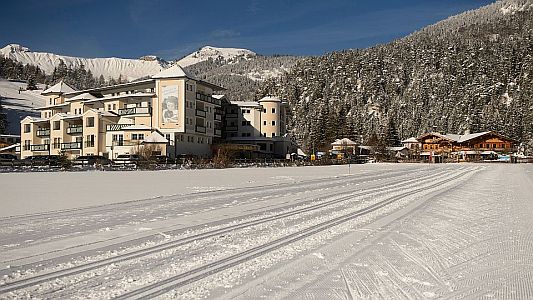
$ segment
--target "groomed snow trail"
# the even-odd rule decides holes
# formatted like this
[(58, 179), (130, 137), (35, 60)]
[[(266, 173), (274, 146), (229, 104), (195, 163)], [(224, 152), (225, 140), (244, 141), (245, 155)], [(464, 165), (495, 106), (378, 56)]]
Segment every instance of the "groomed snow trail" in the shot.
[[(0, 298), (36, 297), (41, 298), (122, 298), (127, 299), (156, 297), (190, 299), (205, 298), (288, 298), (313, 299), (400, 298), (470, 298), (474, 297), (531, 298), (532, 244), (533, 206), (529, 194), (533, 188), (533, 169), (518, 165), (452, 165), (398, 165), (352, 166), (355, 175), (315, 176), (280, 182), (273, 180), (251, 186), (247, 185), (120, 202), (0, 218)], [(298, 168), (293, 171), (331, 171), (335, 169)], [(250, 172), (286, 172), (291, 170), (274, 171), (250, 170)]]

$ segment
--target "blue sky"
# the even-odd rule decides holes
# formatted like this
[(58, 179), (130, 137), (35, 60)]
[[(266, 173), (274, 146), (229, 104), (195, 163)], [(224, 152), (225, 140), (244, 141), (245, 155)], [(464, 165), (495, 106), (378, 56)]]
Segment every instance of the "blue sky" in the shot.
[(201, 0), (191, 1), (151, 0), (9, 0), (2, 3), (0, 47), (10, 43), (22, 44), (34, 51), (51, 52), (64, 55), (90, 57), (114, 57), (134, 58), (149, 54), (156, 55), (166, 59), (179, 58), (203, 46), (247, 48), (260, 54), (320, 55), (330, 51), (352, 48), (364, 48), (393, 40), (455, 14), (494, 2), (486, 0), (295, 0), (247, 0), (221, 1)]

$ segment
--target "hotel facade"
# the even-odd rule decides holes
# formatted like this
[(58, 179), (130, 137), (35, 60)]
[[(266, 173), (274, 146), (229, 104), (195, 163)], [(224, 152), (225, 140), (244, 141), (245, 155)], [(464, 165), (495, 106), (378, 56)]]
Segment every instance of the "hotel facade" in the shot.
[[(26, 117), (21, 122), (21, 158), (38, 155), (57, 155), (64, 154), (71, 159), (84, 155), (100, 155), (113, 159), (122, 154), (137, 154), (148, 149), (151, 155), (163, 155), (171, 157), (190, 155), (205, 157), (212, 156), (212, 143), (234, 143), (242, 141), (238, 138), (249, 138), (244, 143), (252, 143), (259, 138), (258, 149), (280, 156), (290, 149), (281, 146), (286, 138), (281, 137), (285, 132), (285, 104), (277, 98), (267, 97), (255, 103), (258, 115), (258, 120), (239, 114), (231, 114), (232, 109), (240, 106), (226, 100), (224, 96), (218, 95), (224, 88), (195, 78), (186, 72), (177, 64), (147, 79), (129, 83), (78, 91), (61, 81), (41, 94), (47, 98), (46, 105), (37, 109), (40, 113), (40, 117)], [(251, 121), (243, 126), (236, 123), (245, 119)]]

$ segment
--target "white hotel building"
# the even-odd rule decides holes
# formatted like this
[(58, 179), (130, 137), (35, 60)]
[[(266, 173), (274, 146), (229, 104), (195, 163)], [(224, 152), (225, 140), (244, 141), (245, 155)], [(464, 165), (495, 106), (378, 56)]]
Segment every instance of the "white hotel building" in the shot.
[[(174, 65), (149, 79), (128, 83), (79, 91), (75, 90), (63, 82), (59, 82), (42, 93), (47, 99), (46, 105), (37, 109), (41, 113), (39, 118), (29, 116), (21, 121), (21, 158), (36, 155), (58, 155), (64, 153), (69, 159), (84, 155), (101, 155), (113, 159), (122, 154), (133, 154), (148, 146), (153, 155), (166, 155), (172, 157), (180, 155), (211, 156), (213, 141), (234, 143), (255, 144), (259, 150), (272, 155), (282, 156), (290, 150), (285, 141), (285, 104), (278, 99), (267, 97), (252, 105), (248, 102), (227, 102), (223, 96), (213, 96), (214, 92), (225, 90), (221, 87), (198, 79), (186, 73), (179, 65)], [(227, 119), (223, 120), (225, 112)]]

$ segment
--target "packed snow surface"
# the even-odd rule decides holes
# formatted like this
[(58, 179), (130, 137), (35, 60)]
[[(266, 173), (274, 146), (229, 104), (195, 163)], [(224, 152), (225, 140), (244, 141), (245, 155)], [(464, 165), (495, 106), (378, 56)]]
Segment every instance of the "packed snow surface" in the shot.
[(438, 298), (469, 299), (533, 299), (533, 166), (504, 164), (369, 164), (320, 167), (232, 169), (222, 170), (180, 170), (157, 172), (101, 172), (0, 174), (1, 204), (0, 231), (0, 298), (89, 299), (140, 299), (158, 297), (164, 299), (195, 299), (206, 298), (229, 299), (426, 299)]

